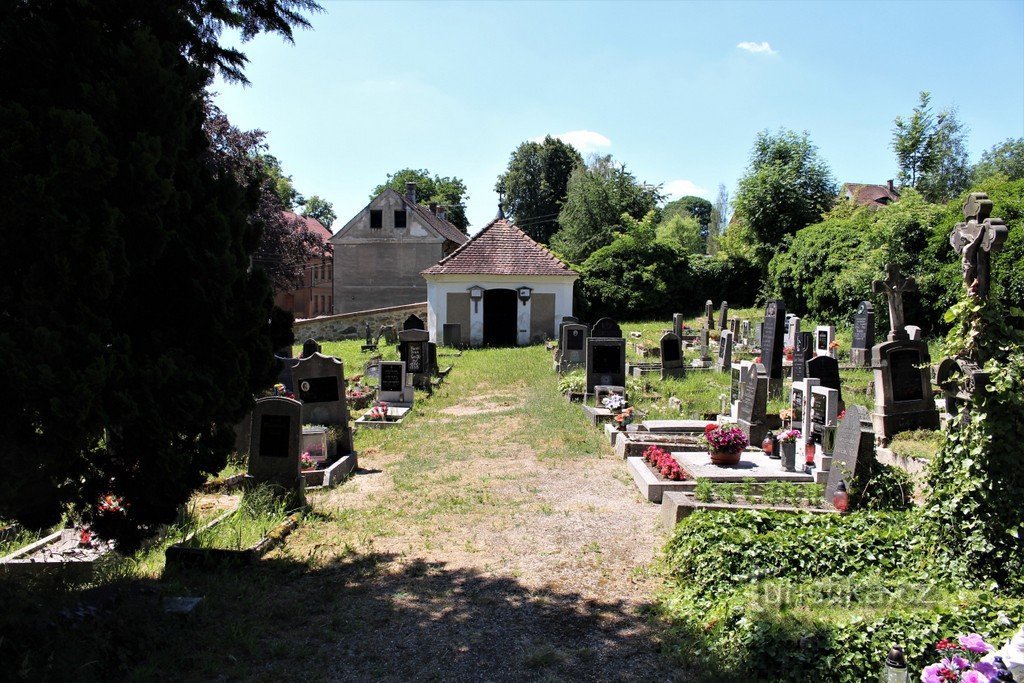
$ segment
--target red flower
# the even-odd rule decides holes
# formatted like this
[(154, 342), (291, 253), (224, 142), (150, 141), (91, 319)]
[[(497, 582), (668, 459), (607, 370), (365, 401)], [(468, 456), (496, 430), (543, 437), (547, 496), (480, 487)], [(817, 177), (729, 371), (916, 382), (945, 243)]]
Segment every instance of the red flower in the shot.
[(718, 425), (713, 423), (709, 423), (704, 429), (705, 436), (706, 435), (707, 435), (712, 431), (716, 429)]

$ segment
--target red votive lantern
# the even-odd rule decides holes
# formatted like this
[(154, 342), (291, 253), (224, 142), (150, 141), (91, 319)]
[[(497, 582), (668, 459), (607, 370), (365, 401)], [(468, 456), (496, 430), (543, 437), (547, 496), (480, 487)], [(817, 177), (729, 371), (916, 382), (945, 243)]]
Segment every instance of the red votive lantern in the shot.
[(768, 455), (772, 455), (774, 450), (774, 440), (775, 438), (773, 433), (770, 430), (766, 435), (761, 445), (763, 451)]
[(805, 446), (805, 462), (807, 466), (813, 466), (814, 464), (815, 453), (816, 451), (814, 442), (812, 440), (808, 440)]
[(833, 496), (832, 501), (834, 507), (841, 512), (847, 512), (849, 505), (849, 495), (845, 485), (845, 482), (841, 481), (838, 486)]

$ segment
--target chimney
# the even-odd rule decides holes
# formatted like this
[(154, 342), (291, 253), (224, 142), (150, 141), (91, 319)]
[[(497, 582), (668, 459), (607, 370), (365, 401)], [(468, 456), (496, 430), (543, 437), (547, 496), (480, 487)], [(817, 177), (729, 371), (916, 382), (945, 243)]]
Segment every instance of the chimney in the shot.
[(417, 199), (416, 192), (416, 183), (412, 182), (406, 182), (406, 196), (411, 202), (416, 203)]
[(887, 184), (888, 190), (890, 194), (894, 194), (895, 192), (893, 179), (888, 179)]
[(437, 214), (438, 208), (438, 204), (435, 202), (430, 202), (429, 207), (430, 213), (436, 216)]
[(438, 218), (442, 220), (446, 220), (446, 213), (444, 209), (444, 208), (439, 206), (436, 214)]

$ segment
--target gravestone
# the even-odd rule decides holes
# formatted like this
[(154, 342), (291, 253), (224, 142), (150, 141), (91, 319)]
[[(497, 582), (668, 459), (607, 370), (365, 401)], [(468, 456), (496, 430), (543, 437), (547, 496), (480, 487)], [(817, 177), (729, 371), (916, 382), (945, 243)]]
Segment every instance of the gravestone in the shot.
[(405, 361), (407, 372), (414, 375), (429, 375), (431, 371), (430, 365), (429, 334), (424, 330), (412, 328), (399, 333), (399, 352), (401, 360)]
[(738, 344), (739, 340), (740, 320), (737, 318), (731, 318), (729, 322), (729, 329), (732, 333), (733, 342)]
[(930, 356), (927, 344), (921, 340), (910, 340), (903, 317), (902, 292), (918, 290), (914, 279), (902, 277), (897, 266), (889, 264), (885, 267), (886, 279), (873, 281), (873, 291), (886, 294), (889, 303), (890, 331), (886, 341), (872, 347), (872, 366), (874, 371), (875, 403), (872, 419), (876, 436), (885, 443), (896, 433), (916, 429), (939, 429), (939, 415), (932, 394), (930, 367)]
[(298, 360), (290, 357), (284, 357), (275, 355), (275, 361), (278, 368), (277, 379), (277, 383), (283, 384), (286, 392), (294, 393), (294, 386), (293, 369)]
[(428, 357), (427, 374), (434, 376), (438, 375), (439, 371), (439, 366), (437, 360), (437, 343), (427, 341), (427, 345)]
[(1001, 218), (989, 218), (994, 205), (986, 193), (970, 193), (964, 206), (963, 213), (965, 218), (964, 222), (956, 224), (950, 234), (950, 244), (961, 257), (962, 272), (968, 295), (982, 300), (988, 297), (990, 285), (990, 262), (991, 254), (1000, 251), (1008, 235), (1008, 229)]
[(744, 320), (741, 322), (740, 333), (740, 340), (743, 345), (751, 345), (751, 324), (749, 320)]
[(780, 300), (772, 300), (767, 303), (761, 350), (762, 360), (768, 374), (771, 389), (776, 389), (775, 393), (781, 392), (781, 383), (783, 375), (783, 349), (785, 317), (785, 304)]
[(764, 322), (757, 322), (755, 325), (755, 336), (756, 347), (759, 349), (763, 348)]
[(904, 327), (906, 332), (907, 332), (909, 339), (913, 341), (917, 341), (921, 340), (922, 336), (922, 331), (920, 327), (915, 325), (908, 325)]
[(811, 436), (810, 396), (814, 387), (818, 386), (818, 380), (813, 378), (806, 378), (805, 380), (792, 384), (790, 406), (793, 411), (792, 425), (801, 431), (801, 435), (797, 440), (797, 454), (798, 462), (805, 462), (806, 448), (807, 443), (812, 441)]
[(708, 330), (713, 329), (714, 325), (714, 309), (712, 300), (706, 300), (705, 309), (705, 316), (706, 326)]
[(785, 346), (791, 347), (795, 351), (798, 339), (801, 332), (800, 327), (801, 318), (794, 315), (789, 317), (789, 321), (787, 325), (787, 332)]
[(450, 348), (459, 347), (462, 345), (462, 337), (461, 324), (455, 323), (444, 323), (442, 326), (442, 341), (443, 345)]
[(575, 323), (569, 323), (562, 326), (559, 344), (558, 371), (564, 373), (576, 368), (584, 366), (586, 362), (585, 343), (588, 336), (588, 329), (586, 325)]
[(426, 328), (423, 320), (414, 314), (412, 314), (403, 322), (403, 330), (425, 330)]
[(728, 311), (728, 306), (727, 301), (723, 300), (719, 308), (718, 323), (717, 329), (722, 330), (727, 329)]
[(607, 338), (622, 338), (622, 334), (620, 326), (611, 318), (606, 317), (600, 319), (596, 322), (591, 330), (590, 337)]
[(660, 342), (660, 348), (662, 369), (661, 376), (663, 380), (669, 377), (679, 377), (685, 375), (685, 368), (682, 350), (682, 343), (680, 338), (674, 333), (669, 333), (662, 336)]
[(835, 350), (830, 347), (835, 338), (835, 326), (817, 326), (815, 329), (815, 339), (814, 352), (815, 356), (827, 356), (835, 358), (836, 354)]
[(700, 357), (692, 362), (693, 367), (703, 368), (707, 368), (711, 366), (711, 359), (709, 353), (709, 331), (706, 327), (701, 329), (699, 336), (699, 341)]
[(795, 348), (793, 355), (793, 360), (791, 378), (794, 383), (801, 381), (807, 376), (806, 363), (809, 357), (812, 353), (813, 337), (812, 333), (808, 332), (800, 332), (797, 336)]
[(873, 456), (874, 434), (864, 430), (862, 422), (869, 420), (867, 409), (857, 405), (851, 405), (846, 409), (846, 413), (838, 428), (824, 496), (825, 500), (830, 502), (840, 483), (846, 481), (849, 485), (856, 477), (858, 468), (866, 467)]
[(306, 358), (316, 353), (322, 353), (322, 346), (313, 339), (309, 338), (303, 342), (300, 358)]
[(594, 387), (598, 385), (625, 386), (626, 370), (625, 363), (626, 343), (624, 338), (590, 336), (585, 340), (586, 354), (586, 364), (587, 393), (594, 393)]
[(672, 332), (677, 336), (681, 338), (683, 333), (683, 328), (685, 320), (685, 315), (678, 313), (673, 314), (672, 323)]
[(414, 400), (414, 392), (408, 382), (405, 363), (401, 361), (382, 361), (379, 363), (380, 387), (378, 397), (380, 401), (399, 406), (411, 406)]
[(766, 416), (768, 396), (768, 377), (763, 364), (754, 364), (750, 370), (746, 382), (742, 384), (737, 411), (738, 425), (747, 437), (751, 445), (759, 447), (768, 431)]
[(248, 473), (258, 483), (274, 484), (290, 489), (301, 486), (300, 458), (302, 423), (302, 404), (298, 401), (283, 397), (264, 397), (256, 400), (251, 416)]
[(811, 388), (809, 409), (810, 415), (810, 437), (816, 445), (816, 450), (814, 463), (816, 468), (815, 477), (816, 483), (824, 483), (831, 463), (831, 454), (827, 454), (822, 447), (826, 427), (832, 427), (836, 425), (838, 413), (838, 393), (834, 390), (819, 386)]
[(731, 367), (730, 406), (730, 420), (734, 422), (738, 421), (739, 399), (742, 388), (745, 384), (754, 364), (750, 361), (742, 361), (739, 363), (733, 363)]
[(293, 371), (297, 390), (296, 395), (302, 403), (302, 416), (303, 424), (315, 424), (335, 427), (338, 437), (334, 444), (329, 444), (329, 450), (332, 446), (342, 454), (352, 452), (352, 438), (345, 390), (346, 386), (343, 363), (339, 359), (318, 353), (298, 361)]
[(870, 351), (875, 342), (875, 327), (874, 308), (872, 303), (868, 301), (861, 301), (854, 317), (853, 334), (851, 349), (851, 364), (857, 366), (870, 366), (871, 360)]
[(717, 359), (715, 365), (715, 370), (725, 372), (730, 370), (732, 363), (732, 333), (726, 329), (720, 334), (719, 341), (719, 350)]
[(817, 356), (807, 361), (805, 365), (806, 369), (806, 377), (811, 378), (816, 378), (819, 382), (820, 386), (835, 390), (838, 396), (838, 400), (842, 403), (841, 385), (841, 381), (838, 361), (832, 357), (826, 356)]

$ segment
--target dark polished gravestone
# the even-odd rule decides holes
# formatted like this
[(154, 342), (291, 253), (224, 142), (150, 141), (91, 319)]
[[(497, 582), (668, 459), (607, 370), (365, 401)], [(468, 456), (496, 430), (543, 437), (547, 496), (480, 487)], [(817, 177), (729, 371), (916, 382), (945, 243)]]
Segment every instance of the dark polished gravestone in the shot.
[(767, 303), (761, 349), (761, 357), (771, 384), (776, 384), (780, 394), (783, 374), (783, 345), (785, 334), (785, 303), (780, 300), (772, 300)]
[(813, 353), (813, 335), (809, 332), (799, 332), (797, 336), (793, 358), (792, 373), (791, 377), (794, 384), (803, 380), (807, 377), (807, 372), (806, 363)]
[(705, 327), (709, 330), (714, 328), (714, 310), (713, 301), (709, 299), (705, 304)]
[(820, 386), (836, 390), (840, 404), (840, 410), (842, 410), (842, 404), (841, 381), (838, 360), (828, 356), (817, 356), (806, 361), (806, 373), (805, 377), (818, 379)]
[(442, 342), (445, 347), (456, 348), (462, 346), (462, 325), (458, 323), (444, 323), (442, 326)]
[(768, 395), (768, 378), (765, 367), (761, 364), (754, 364), (747, 375), (746, 382), (742, 383), (738, 401), (737, 414), (739, 426), (748, 439), (751, 446), (760, 447), (768, 430), (766, 418)]
[(620, 326), (611, 318), (606, 317), (598, 320), (591, 329), (590, 336), (598, 338), (622, 338), (622, 332)]
[(395, 406), (411, 406), (414, 399), (413, 389), (408, 383), (405, 363), (401, 361), (380, 361), (379, 366), (379, 400)]
[(424, 321), (413, 313), (403, 322), (403, 330), (425, 330), (426, 328)]
[(732, 363), (732, 356), (733, 336), (731, 331), (726, 330), (721, 332), (719, 339), (719, 350), (717, 359), (715, 365), (715, 369), (722, 372), (726, 372), (730, 370)]
[(663, 380), (669, 377), (684, 377), (686, 372), (682, 350), (681, 338), (674, 333), (667, 333), (661, 337), (660, 344), (661, 359), (662, 367), (661, 376)]
[(875, 319), (873, 303), (867, 301), (861, 301), (854, 317), (852, 342), (851, 347), (851, 365), (864, 367), (871, 365), (871, 349), (875, 343)]
[(265, 397), (256, 400), (251, 416), (248, 473), (258, 483), (269, 483), (289, 489), (301, 486), (300, 457), (302, 422), (302, 404), (298, 401), (283, 397)]
[(558, 360), (558, 372), (563, 373), (568, 372), (576, 368), (586, 366), (586, 353), (585, 344), (589, 331), (586, 325), (575, 323), (568, 323), (561, 326)]
[(929, 349), (923, 340), (911, 340), (905, 329), (902, 296), (904, 291), (916, 291), (917, 285), (913, 278), (902, 277), (897, 266), (890, 264), (885, 267), (886, 279), (873, 281), (873, 291), (886, 294), (889, 303), (890, 331), (886, 341), (872, 347), (872, 364), (875, 388), (875, 408), (872, 419), (876, 436), (885, 443), (899, 432), (917, 429), (939, 429), (939, 415), (932, 393)]
[(870, 419), (867, 409), (857, 405), (850, 405), (846, 410), (845, 418), (839, 424), (829, 470), (824, 499), (830, 502), (841, 482), (851, 483), (857, 476), (858, 468), (866, 468), (874, 455), (874, 433), (864, 429), (863, 423)]
[(718, 317), (718, 324), (716, 329), (722, 330), (727, 329), (728, 321), (728, 303), (724, 299), (720, 305)]
[(429, 334), (424, 330), (410, 329), (401, 331), (398, 336), (399, 340), (399, 349), (400, 359), (406, 362), (407, 372), (414, 375), (426, 375), (431, 373), (429, 343)]
[(586, 338), (586, 364), (587, 393), (594, 393), (594, 387), (598, 385), (625, 386), (626, 372), (625, 358), (626, 352), (626, 343), (624, 338), (593, 337)]
[(678, 313), (674, 313), (672, 319), (672, 333), (676, 335), (681, 339), (683, 334), (683, 330), (685, 319), (685, 315)]
[(316, 353), (322, 353), (322, 346), (313, 339), (309, 338), (303, 342), (300, 358), (306, 358)]
[(346, 382), (344, 378), (344, 365), (340, 360), (334, 357), (317, 353), (298, 362), (293, 370), (297, 392), (297, 397), (302, 403), (302, 418), (304, 424), (313, 424), (334, 427), (337, 437), (333, 444), (329, 444), (329, 455), (338, 453), (347, 454), (353, 450), (353, 442), (346, 396)]

